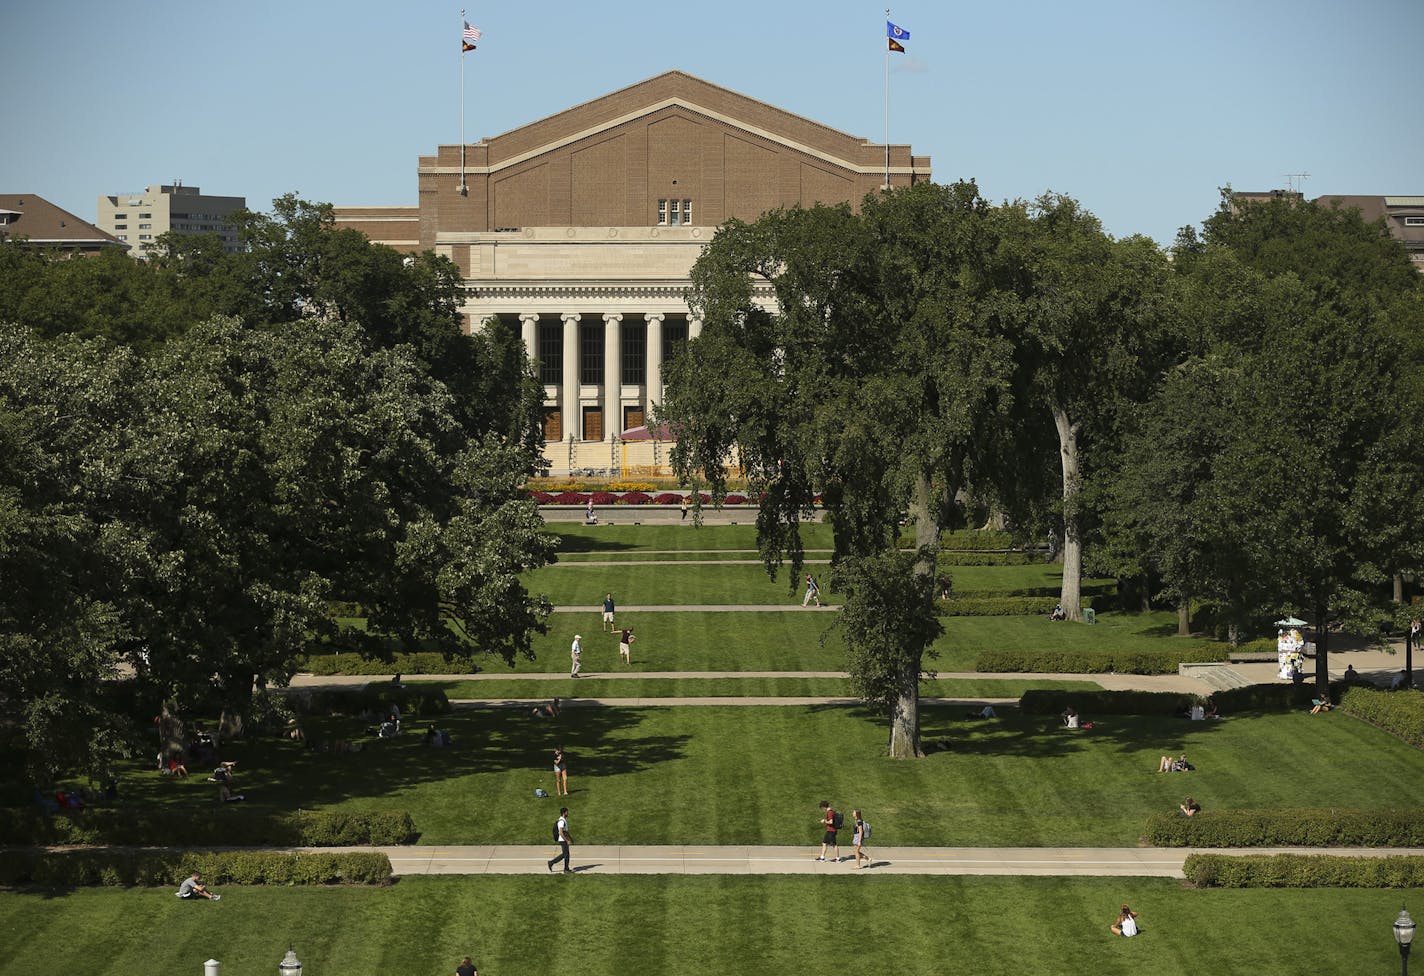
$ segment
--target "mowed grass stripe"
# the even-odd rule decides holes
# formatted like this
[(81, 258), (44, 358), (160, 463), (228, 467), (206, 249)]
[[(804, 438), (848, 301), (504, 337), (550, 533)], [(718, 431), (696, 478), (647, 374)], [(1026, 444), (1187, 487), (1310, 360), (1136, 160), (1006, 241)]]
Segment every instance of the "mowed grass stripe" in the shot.
[[(232, 744), (223, 757), (238, 760), (249, 809), (411, 810), (425, 844), (544, 843), (557, 803), (533, 798), (536, 786), (552, 792), (551, 753), (559, 743), (567, 748), (579, 840), (592, 844), (810, 844), (816, 841), (816, 801), (863, 808), (875, 825), (877, 843), (895, 846), (1132, 846), (1151, 813), (1173, 811), (1188, 792), (1207, 808), (1355, 806), (1406, 807), (1424, 804), (1421, 752), (1343, 714), (1243, 715), (1205, 724), (1176, 719), (1091, 716), (1097, 727), (1069, 733), (1052, 717), (969, 721), (961, 708), (926, 707), (922, 719), (927, 742), (947, 738), (950, 748), (913, 763), (884, 759), (887, 725), (861, 707), (782, 706), (568, 709), (557, 721), (535, 718), (523, 710), (467, 710), (437, 719), (456, 739), (450, 750), (424, 748), (418, 730), (351, 755), (327, 755), (274, 739)], [(214, 788), (196, 776), (176, 781), (155, 775), (136, 760), (120, 772), (132, 800), (205, 810), (215, 803)], [(315, 741), (361, 733), (359, 719), (311, 721), (306, 732)], [(1187, 751), (1199, 770), (1186, 774), (1155, 773), (1159, 755)]]
[[(409, 878), (388, 889), (227, 887), (219, 905), (179, 903), (168, 889), (79, 889), (54, 899), (45, 893), (0, 893), (0, 923), (7, 932), (6, 972), (54, 971), (119, 976), (140, 972), (196, 973), (206, 958), (220, 959), (225, 976), (267, 976), (290, 944), (311, 973), (437, 973), (449, 971), (467, 951), (485, 973), (551, 976), (623, 976), (628, 973), (707, 974), (851, 972), (864, 976), (972, 972), (986, 976), (1053, 973), (1059, 976), (1133, 976), (1144, 973), (1395, 973), (1400, 963), (1387, 924), (1419, 891), (1339, 890), (1192, 891), (1166, 879), (973, 878), (881, 876), (853, 870), (843, 877), (714, 876)], [(1135, 939), (1113, 938), (1106, 929), (1123, 901), (1139, 912), (1143, 934)], [(1300, 926), (1328, 918), (1329, 937), (1303, 938)]]
[[(594, 698), (786, 697), (854, 697), (854, 687), (848, 679), (779, 677), (771, 678), (604, 679), (594, 676), (551, 681), (501, 680), (419, 682), (417, 678), (405, 678), (407, 684), (420, 683), (439, 685), (451, 700), (464, 699)], [(1096, 682), (1037, 680), (1030, 677), (1023, 680), (1005, 679), (954, 679), (921, 681), (920, 692), (923, 697), (962, 698), (1018, 698), (1029, 689), (1083, 691), (1101, 688)]]

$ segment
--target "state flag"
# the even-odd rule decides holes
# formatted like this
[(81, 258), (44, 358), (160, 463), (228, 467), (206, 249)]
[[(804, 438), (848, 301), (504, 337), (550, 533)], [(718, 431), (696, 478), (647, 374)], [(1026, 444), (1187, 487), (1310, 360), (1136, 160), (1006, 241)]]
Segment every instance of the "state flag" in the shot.
[(910, 32), (887, 20), (887, 27), (888, 49), (894, 52), (905, 53), (906, 50), (902, 42), (910, 39)]

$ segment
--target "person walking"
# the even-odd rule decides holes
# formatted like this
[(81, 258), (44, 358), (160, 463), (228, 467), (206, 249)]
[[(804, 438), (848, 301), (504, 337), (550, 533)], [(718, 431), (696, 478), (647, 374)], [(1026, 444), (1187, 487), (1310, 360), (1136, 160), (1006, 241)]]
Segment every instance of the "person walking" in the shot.
[(610, 591), (605, 596), (602, 607), (602, 615), (603, 629), (611, 633), (614, 629), (615, 602)]
[(631, 645), (635, 639), (633, 632), (634, 628), (631, 626), (621, 631), (620, 636), (619, 652), (621, 661), (626, 664), (631, 664)]
[(563, 806), (560, 810), (559, 818), (554, 826), (553, 835), (561, 850), (560, 854), (547, 862), (548, 869), (552, 874), (555, 864), (562, 860), (564, 864), (563, 873), (572, 873), (570, 858), (570, 849), (571, 839), (568, 828), (569, 809)]
[(863, 818), (861, 810), (855, 809), (852, 814), (854, 827), (853, 840), (853, 849), (857, 870), (862, 867), (862, 856), (867, 862), (871, 860), (868, 851), (863, 850), (863, 846), (870, 834), (870, 826)]
[(806, 577), (806, 591), (803, 599), (802, 606), (805, 607), (814, 600), (816, 606), (820, 608), (819, 593), (819, 587), (818, 583), (813, 575), (808, 573)]
[(455, 976), (478, 976), (478, 972), (477, 968), (472, 962), (471, 956), (466, 955), (462, 960), (455, 970)]
[(581, 670), (581, 635), (576, 634), (571, 645), (571, 678), (578, 678)]
[(819, 805), (821, 812), (819, 823), (824, 827), (823, 841), (820, 855), (814, 859), (820, 861), (827, 861), (827, 851), (834, 848), (835, 856), (832, 860), (838, 863), (840, 859), (838, 840), (838, 830), (842, 821), (842, 816), (835, 811), (827, 800), (822, 800)]
[(562, 745), (558, 745), (554, 753), (553, 762), (556, 790), (556, 795), (568, 795), (569, 791), (568, 787), (567, 762)]
[(685, 521), (688, 513), (688, 502), (686, 496), (683, 496), (680, 505), (681, 516), (680, 521)]

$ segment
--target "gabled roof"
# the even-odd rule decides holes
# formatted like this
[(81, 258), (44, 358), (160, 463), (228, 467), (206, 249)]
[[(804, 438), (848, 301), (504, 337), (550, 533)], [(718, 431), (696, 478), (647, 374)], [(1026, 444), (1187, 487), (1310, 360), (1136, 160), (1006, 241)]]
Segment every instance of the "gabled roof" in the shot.
[(855, 136), (711, 83), (681, 71), (671, 70), (474, 144), (487, 149), (490, 170), (498, 170), (673, 105), (831, 161), (858, 164), (873, 144), (867, 139)]
[(24, 239), (32, 244), (70, 248), (91, 249), (108, 246), (127, 248), (127, 244), (90, 223), (35, 194), (12, 194), (0, 193), (0, 239)]

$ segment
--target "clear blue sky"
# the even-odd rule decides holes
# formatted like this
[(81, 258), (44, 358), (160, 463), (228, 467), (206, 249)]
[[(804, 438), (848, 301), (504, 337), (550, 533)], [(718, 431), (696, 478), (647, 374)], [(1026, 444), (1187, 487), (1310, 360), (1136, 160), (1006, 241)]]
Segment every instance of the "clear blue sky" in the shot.
[[(1218, 186), (1263, 190), (1286, 185), (1285, 174), (1307, 172), (1306, 194), (1424, 194), (1424, 111), (1419, 107), (1424, 0), (1001, 0), (989, 3), (917, 0), (892, 7), (891, 19), (911, 32), (907, 55), (891, 55), (890, 139), (931, 157), (937, 181), (973, 177), (990, 200), (1030, 197), (1049, 189), (1075, 196), (1117, 236), (1143, 232), (1166, 244), (1182, 224), (1198, 224), (1216, 207)], [(180, 179), (215, 194), (245, 196), (255, 210), (286, 191), (337, 204), (415, 204), (417, 156), (460, 138), (460, 5), (432, 0), (248, 0), (227, 4), (165, 0), (0, 0), (1, 191), (36, 193), (92, 221), (98, 196)], [(466, 56), (468, 139), (497, 134), (670, 69), (678, 69), (878, 143), (884, 132), (884, 7), (844, 0), (531, 2), (469, 5), (467, 18), (485, 32), (478, 51)]]

